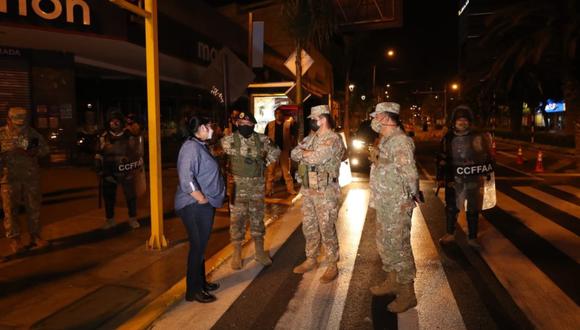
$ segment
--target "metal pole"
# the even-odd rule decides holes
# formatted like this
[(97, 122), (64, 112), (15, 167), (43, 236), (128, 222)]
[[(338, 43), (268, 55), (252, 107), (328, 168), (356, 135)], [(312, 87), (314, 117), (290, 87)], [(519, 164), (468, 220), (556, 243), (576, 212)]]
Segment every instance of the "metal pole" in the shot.
[(160, 134), (160, 118), (159, 81), (158, 52), (157, 17), (157, 0), (145, 0), (145, 11), (151, 13), (145, 19), (146, 68), (147, 74), (147, 83), (149, 146), (150, 188), (150, 202), (151, 234), (150, 238), (147, 242), (147, 246), (152, 249), (161, 249), (167, 247), (167, 242), (164, 236), (163, 221), (163, 207), (161, 153)]
[(228, 79), (229, 81), (228, 74), (228, 58), (227, 54), (224, 54), (223, 69), (223, 81), (224, 103), (224, 107), (226, 119), (226, 123), (227, 122), (229, 110), (229, 96)]
[(372, 70), (372, 91), (373, 95), (375, 98), (375, 102), (378, 102), (378, 93), (376, 93), (376, 65), (373, 65)]
[(253, 13), (249, 11), (248, 16), (248, 66), (253, 69), (253, 60), (252, 56), (253, 52)]
[(443, 92), (444, 94), (444, 125), (447, 125), (447, 87), (445, 84)]

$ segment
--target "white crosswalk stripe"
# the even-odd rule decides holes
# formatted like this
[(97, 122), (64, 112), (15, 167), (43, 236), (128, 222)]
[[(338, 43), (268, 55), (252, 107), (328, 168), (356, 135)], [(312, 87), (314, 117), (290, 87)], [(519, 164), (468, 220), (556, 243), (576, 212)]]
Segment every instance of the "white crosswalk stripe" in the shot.
[[(512, 242), (482, 216), (479, 236), (482, 247), (480, 254), (498, 280), (533, 325), (538, 328), (570, 329), (580, 324), (580, 310), (571, 297), (565, 292)], [(324, 264), (315, 271), (304, 274), (285, 310), (276, 325), (276, 329), (339, 329), (344, 310), (367, 212), (369, 192), (364, 188), (356, 188), (349, 191), (341, 208), (337, 225), (341, 250), (340, 270), (339, 279), (329, 284), (321, 284), (318, 279), (325, 270)], [(413, 217), (412, 242), (417, 269), (415, 288), (418, 300), (417, 307), (398, 315), (399, 329), (465, 329), (465, 324), (442, 264), (440, 256), (420, 208), (416, 208)], [(232, 272), (226, 263), (214, 273), (214, 278), (222, 283), (218, 301), (210, 306), (199, 304), (181, 303), (153, 325), (155, 329), (189, 328), (195, 323), (195, 329), (209, 329), (224, 315), (256, 277), (262, 267), (252, 263), (242, 272)], [(532, 231), (576, 262), (580, 262), (580, 240), (577, 235), (562, 227), (508, 195), (498, 191), (498, 207), (510, 214)], [(288, 213), (268, 228), (267, 239), (274, 254), (300, 224), (300, 203), (289, 208)], [(541, 200), (567, 213), (577, 216), (577, 206), (536, 188), (522, 186), (514, 189), (532, 198)], [(574, 187), (562, 185), (554, 188), (576, 195), (580, 192)], [(465, 218), (462, 214), (459, 223), (463, 231), (467, 231)], [(438, 198), (443, 199), (444, 193), (440, 193)], [(245, 251), (246, 256), (253, 251)]]
[[(580, 322), (580, 307), (564, 292), (507, 238), (482, 217), (479, 226), (479, 239), (482, 246), (480, 254), (497, 278), (535, 327), (542, 329), (575, 329)], [(549, 219), (503, 193), (498, 191), (498, 207), (516, 217), (520, 222), (578, 263), (580, 259), (580, 238), (575, 234), (554, 223)], [(534, 187), (513, 187), (528, 196), (545, 202), (571, 215), (578, 217), (578, 206), (535, 188)], [(556, 188), (570, 193), (577, 194), (578, 190), (571, 186), (556, 186)], [(458, 222), (463, 230), (467, 233), (467, 225), (463, 213)], [(438, 196), (444, 202), (444, 193)]]
[(578, 198), (580, 198), (580, 189), (576, 187), (567, 185), (557, 185), (553, 187), (555, 188), (568, 193)]
[(577, 218), (580, 218), (580, 206), (559, 198), (550, 194), (544, 192), (532, 187), (522, 186), (513, 188), (531, 197), (543, 202), (556, 208)]
[[(518, 220), (530, 229), (542, 237), (577, 262), (580, 262), (580, 240), (577, 235), (553, 222), (549, 219), (502, 193), (497, 191), (498, 207), (517, 216)], [(529, 189), (520, 189), (528, 187), (517, 187), (516, 189), (526, 193)]]

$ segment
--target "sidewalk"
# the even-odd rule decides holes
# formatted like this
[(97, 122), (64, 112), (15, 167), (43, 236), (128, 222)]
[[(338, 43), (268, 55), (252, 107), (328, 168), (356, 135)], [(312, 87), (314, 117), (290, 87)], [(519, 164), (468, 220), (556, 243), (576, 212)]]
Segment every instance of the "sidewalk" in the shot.
[[(108, 230), (102, 230), (104, 210), (97, 207), (97, 189), (95, 176), (89, 169), (77, 168), (52, 168), (42, 170), (42, 190), (44, 198), (40, 216), (44, 224), (43, 235), (53, 244), (48, 248), (41, 250), (31, 250), (19, 255), (10, 255), (0, 262), (0, 328), (70, 329), (75, 328), (117, 327), (137, 313), (160, 295), (170, 289), (184, 277), (188, 249), (187, 236), (181, 221), (172, 214), (173, 198), (176, 182), (175, 169), (167, 169), (163, 171), (164, 218), (165, 236), (169, 243), (168, 248), (161, 251), (148, 251), (144, 245), (150, 234), (149, 219), (149, 198), (147, 194), (138, 200), (138, 218), (142, 227), (133, 231), (128, 224), (123, 194), (119, 192), (116, 212), (117, 226)], [(229, 214), (227, 206), (217, 211), (211, 239), (208, 246), (207, 257), (214, 256), (216, 265), (208, 264), (208, 271), (224, 260), (229, 251)], [(266, 217), (270, 224), (286, 211), (288, 202), (281, 196), (274, 196), (273, 204), (267, 204)], [(0, 243), (0, 253), (7, 251), (7, 239), (1, 238)]]

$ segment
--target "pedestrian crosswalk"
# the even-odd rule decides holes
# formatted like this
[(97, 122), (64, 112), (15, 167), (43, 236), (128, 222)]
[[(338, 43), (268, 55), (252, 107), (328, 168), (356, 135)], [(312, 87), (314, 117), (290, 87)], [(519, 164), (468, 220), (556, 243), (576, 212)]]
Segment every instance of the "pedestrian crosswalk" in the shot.
[[(480, 254), (494, 274), (534, 326), (541, 329), (576, 329), (580, 323), (580, 309), (578, 305), (578, 286), (574, 284), (580, 276), (580, 238), (578, 234), (561, 225), (555, 218), (565, 218), (580, 221), (580, 209), (578, 202), (574, 203), (562, 198), (562, 194), (568, 194), (578, 198), (580, 191), (578, 187), (570, 185), (559, 185), (548, 188), (541, 186), (521, 186), (509, 187), (522, 194), (508, 194), (499, 189), (497, 194), (498, 198), (497, 208), (505, 213), (489, 212), (481, 219), (479, 236), (482, 247)], [(533, 246), (521, 242), (521, 236), (506, 229), (506, 221), (525, 226), (532, 234), (537, 236), (536, 241), (544, 241), (554, 249), (554, 253), (543, 251), (535, 251)], [(554, 270), (558, 263), (569, 258), (568, 267)], [(532, 209), (531, 203), (536, 203), (550, 207)], [(559, 253), (565, 255), (557, 260), (545, 260)], [(464, 220), (460, 222), (463, 230), (467, 232), (467, 226)], [(522, 228), (513, 225), (514, 232)], [(501, 228), (496, 228), (498, 223), (502, 224)]]
[[(580, 210), (574, 201), (580, 196), (580, 189), (572, 185), (560, 185), (549, 187), (542, 183), (530, 187), (521, 182), (520, 186), (510, 187), (515, 193), (506, 191), (499, 185), (497, 211), (484, 213), (481, 218), (479, 235), (482, 248), (477, 254), (533, 327), (544, 329), (575, 329), (580, 323), (580, 313), (576, 281), (579, 277), (580, 239), (577, 233), (553, 220), (555, 215), (580, 220)], [(212, 274), (213, 279), (221, 282), (222, 288), (217, 292), (218, 302), (209, 305), (181, 302), (153, 324), (154, 329), (186, 328), (191, 329), (229, 328), (238, 329), (263, 327), (279, 329), (345, 329), (345, 321), (357, 317), (348, 302), (357, 283), (353, 283), (358, 260), (361, 256), (362, 242), (374, 241), (374, 233), (365, 236), (363, 229), (369, 223), (368, 196), (367, 183), (357, 183), (344, 197), (337, 226), (341, 248), (340, 275), (332, 284), (321, 284), (318, 280), (325, 267), (301, 276), (291, 275), (292, 264), (275, 267), (277, 263), (283, 263), (278, 255), (274, 256), (275, 265), (263, 271), (263, 267), (251, 261), (239, 272), (233, 272), (225, 263)], [(449, 272), (454, 270), (444, 264), (444, 252), (437, 245), (430, 221), (429, 208), (417, 207), (413, 216), (412, 242), (417, 268), (415, 287), (418, 299), (418, 307), (394, 316), (398, 329), (467, 329), (465, 301), (458, 298)], [(296, 231), (300, 225), (300, 202), (269, 227), (266, 239), (272, 253), (279, 253), (290, 242), (296, 242)], [(530, 200), (548, 204), (554, 208), (545, 211), (529, 205)], [(371, 326), (374, 319), (364, 305), (361, 318)], [(374, 283), (359, 283), (357, 287), (365, 289), (358, 296), (370, 296), (367, 287)], [(293, 247), (291, 264), (304, 257), (294, 255), (304, 246)], [(271, 284), (266, 288), (253, 288), (255, 281)], [(231, 315), (248, 309), (257, 310), (243, 315)], [(467, 228), (464, 217), (459, 222), (464, 233)], [(536, 245), (543, 251), (533, 251)], [(268, 276), (276, 279), (268, 283)], [(252, 255), (251, 246), (246, 255)], [(560, 192), (568, 197), (560, 198)], [(370, 282), (379, 280), (371, 277)]]

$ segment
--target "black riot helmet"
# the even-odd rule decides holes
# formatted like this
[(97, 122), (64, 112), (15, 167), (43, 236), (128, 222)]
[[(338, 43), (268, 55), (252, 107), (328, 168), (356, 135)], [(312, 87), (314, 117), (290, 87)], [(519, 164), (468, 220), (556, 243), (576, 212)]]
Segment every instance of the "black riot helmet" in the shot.
[(470, 107), (466, 105), (460, 105), (456, 107), (453, 110), (451, 118), (451, 124), (454, 125), (455, 121), (460, 118), (464, 118), (468, 120), (472, 125), (474, 121), (474, 116), (472, 111)]

